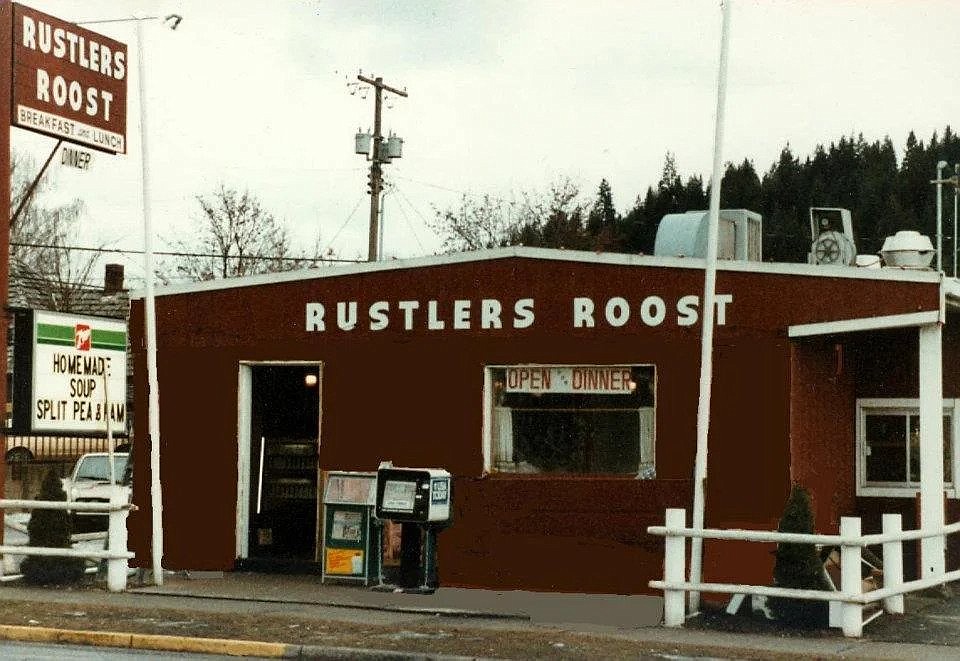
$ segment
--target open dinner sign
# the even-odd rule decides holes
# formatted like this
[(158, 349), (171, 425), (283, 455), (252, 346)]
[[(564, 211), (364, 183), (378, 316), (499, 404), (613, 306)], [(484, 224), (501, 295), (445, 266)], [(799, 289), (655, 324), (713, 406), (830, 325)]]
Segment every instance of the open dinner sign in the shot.
[(627, 366), (564, 366), (558, 367), (536, 366), (507, 367), (505, 388), (507, 392), (532, 393), (597, 394), (631, 394), (637, 387), (631, 376), (631, 368)]
[(13, 51), (12, 120), (13, 125), (111, 153), (125, 153), (126, 109), (128, 66), (126, 45), (99, 34), (19, 4), (13, 4)]

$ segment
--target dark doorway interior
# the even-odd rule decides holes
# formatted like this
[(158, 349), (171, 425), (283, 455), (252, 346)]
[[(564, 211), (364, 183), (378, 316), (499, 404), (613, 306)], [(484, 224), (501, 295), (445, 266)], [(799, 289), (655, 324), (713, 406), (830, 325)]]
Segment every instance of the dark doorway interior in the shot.
[(319, 405), (319, 368), (314, 365), (270, 365), (253, 367), (251, 426), (250, 522), (249, 557), (245, 563), (247, 569), (258, 571), (319, 571), (316, 560)]

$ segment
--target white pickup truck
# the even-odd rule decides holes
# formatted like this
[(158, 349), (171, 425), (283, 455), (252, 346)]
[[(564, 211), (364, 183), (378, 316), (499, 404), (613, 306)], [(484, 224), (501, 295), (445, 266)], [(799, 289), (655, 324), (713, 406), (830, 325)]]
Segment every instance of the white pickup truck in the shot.
[[(77, 461), (70, 476), (61, 480), (68, 502), (99, 502), (108, 503), (110, 499), (110, 472), (109, 453), (85, 453)], [(107, 515), (87, 512), (73, 512), (75, 532), (82, 532), (81, 528), (106, 530)], [(129, 453), (114, 453), (114, 473), (117, 484), (120, 485), (125, 501), (130, 502), (130, 485), (124, 482), (129, 457)]]

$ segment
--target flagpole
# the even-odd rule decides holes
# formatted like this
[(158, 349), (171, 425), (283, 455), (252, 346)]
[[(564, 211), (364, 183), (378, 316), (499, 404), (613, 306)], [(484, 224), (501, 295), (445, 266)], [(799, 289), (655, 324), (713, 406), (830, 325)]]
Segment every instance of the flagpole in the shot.
[[(715, 122), (713, 166), (709, 210), (702, 313), (701, 365), (697, 420), (697, 439), (694, 472), (694, 497), (692, 523), (693, 529), (702, 529), (704, 525), (710, 406), (712, 388), (713, 356), (713, 334), (716, 292), (716, 273), (722, 158), (722, 152), (728, 54), (729, 26), (732, 0), (723, 0), (722, 5), (722, 21), (720, 55), (717, 83), (717, 100)], [(702, 577), (703, 541), (702, 537), (692, 537), (691, 542), (690, 569), (690, 583), (699, 583)], [(699, 611), (700, 595), (699, 591), (690, 591), (689, 596), (689, 610), (691, 614)]]

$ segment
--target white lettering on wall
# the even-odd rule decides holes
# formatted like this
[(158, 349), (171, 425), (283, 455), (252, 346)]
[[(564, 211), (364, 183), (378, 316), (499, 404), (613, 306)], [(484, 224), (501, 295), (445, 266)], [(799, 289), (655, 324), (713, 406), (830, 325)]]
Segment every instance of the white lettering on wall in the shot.
[(657, 326), (664, 322), (666, 315), (666, 304), (663, 299), (657, 296), (649, 296), (642, 301), (640, 309), (640, 315), (644, 324), (648, 326)]
[(306, 304), (306, 332), (318, 331), (322, 331), (326, 330), (325, 324), (323, 318), (325, 310), (323, 304), (314, 302)]
[(413, 312), (419, 308), (419, 301), (399, 301), (398, 306), (404, 313), (404, 330), (413, 330)]
[(445, 328), (445, 322), (437, 317), (438, 310), (437, 305), (437, 301), (433, 300), (428, 302), (428, 330), (441, 330)]
[(574, 299), (573, 308), (573, 328), (587, 327), (592, 328), (596, 325), (593, 318), (594, 308), (594, 303), (590, 298), (584, 297), (578, 297)]
[(342, 330), (353, 330), (357, 322), (357, 302), (353, 301), (349, 302), (337, 302), (337, 325)]
[(453, 328), (457, 330), (464, 330), (470, 328), (470, 313), (471, 301), (467, 300), (454, 300), (453, 321)]
[[(431, 331), (454, 330), (499, 330), (504, 328), (503, 311), (505, 306), (499, 299), (485, 298), (480, 300), (458, 299), (451, 301), (428, 300), (424, 303), (418, 300), (378, 301), (367, 304), (361, 317), (359, 301), (336, 301), (336, 328), (346, 332), (361, 330), (380, 331), (393, 326), (404, 331), (427, 330)], [(675, 299), (652, 294), (641, 299), (615, 296), (596, 302), (591, 297), (573, 297), (570, 322), (572, 328), (596, 328), (599, 324), (608, 328), (655, 327), (664, 326), (691, 327), (700, 320), (700, 297), (691, 293)], [(512, 302), (512, 317), (508, 322), (514, 330), (532, 328), (536, 322), (535, 298), (520, 298)], [(308, 302), (305, 307), (305, 328), (307, 332), (323, 332), (327, 330), (324, 303)], [(732, 294), (717, 294), (715, 309), (715, 322), (719, 327), (727, 324), (727, 309), (733, 302)]]
[(677, 308), (678, 315), (677, 322), (679, 326), (690, 326), (697, 323), (699, 316), (699, 297), (695, 295), (689, 295), (679, 298)]
[(608, 324), (615, 327), (620, 327), (628, 322), (630, 315), (630, 307), (628, 302), (623, 297), (613, 297), (607, 301), (605, 308), (605, 316)]
[(534, 322), (535, 318), (533, 309), (534, 305), (534, 299), (528, 298), (518, 300), (514, 306), (514, 314), (515, 312), (513, 327), (517, 329), (522, 329), (530, 327)]
[(374, 303), (369, 307), (370, 327), (371, 331), (378, 331), (387, 328), (389, 321), (387, 314), (389, 310), (389, 303), (385, 301), (379, 301)]
[(486, 329), (494, 328), (498, 329), (502, 328), (501, 316), (502, 310), (502, 306), (498, 300), (494, 299), (484, 299), (481, 303), (481, 328)]

